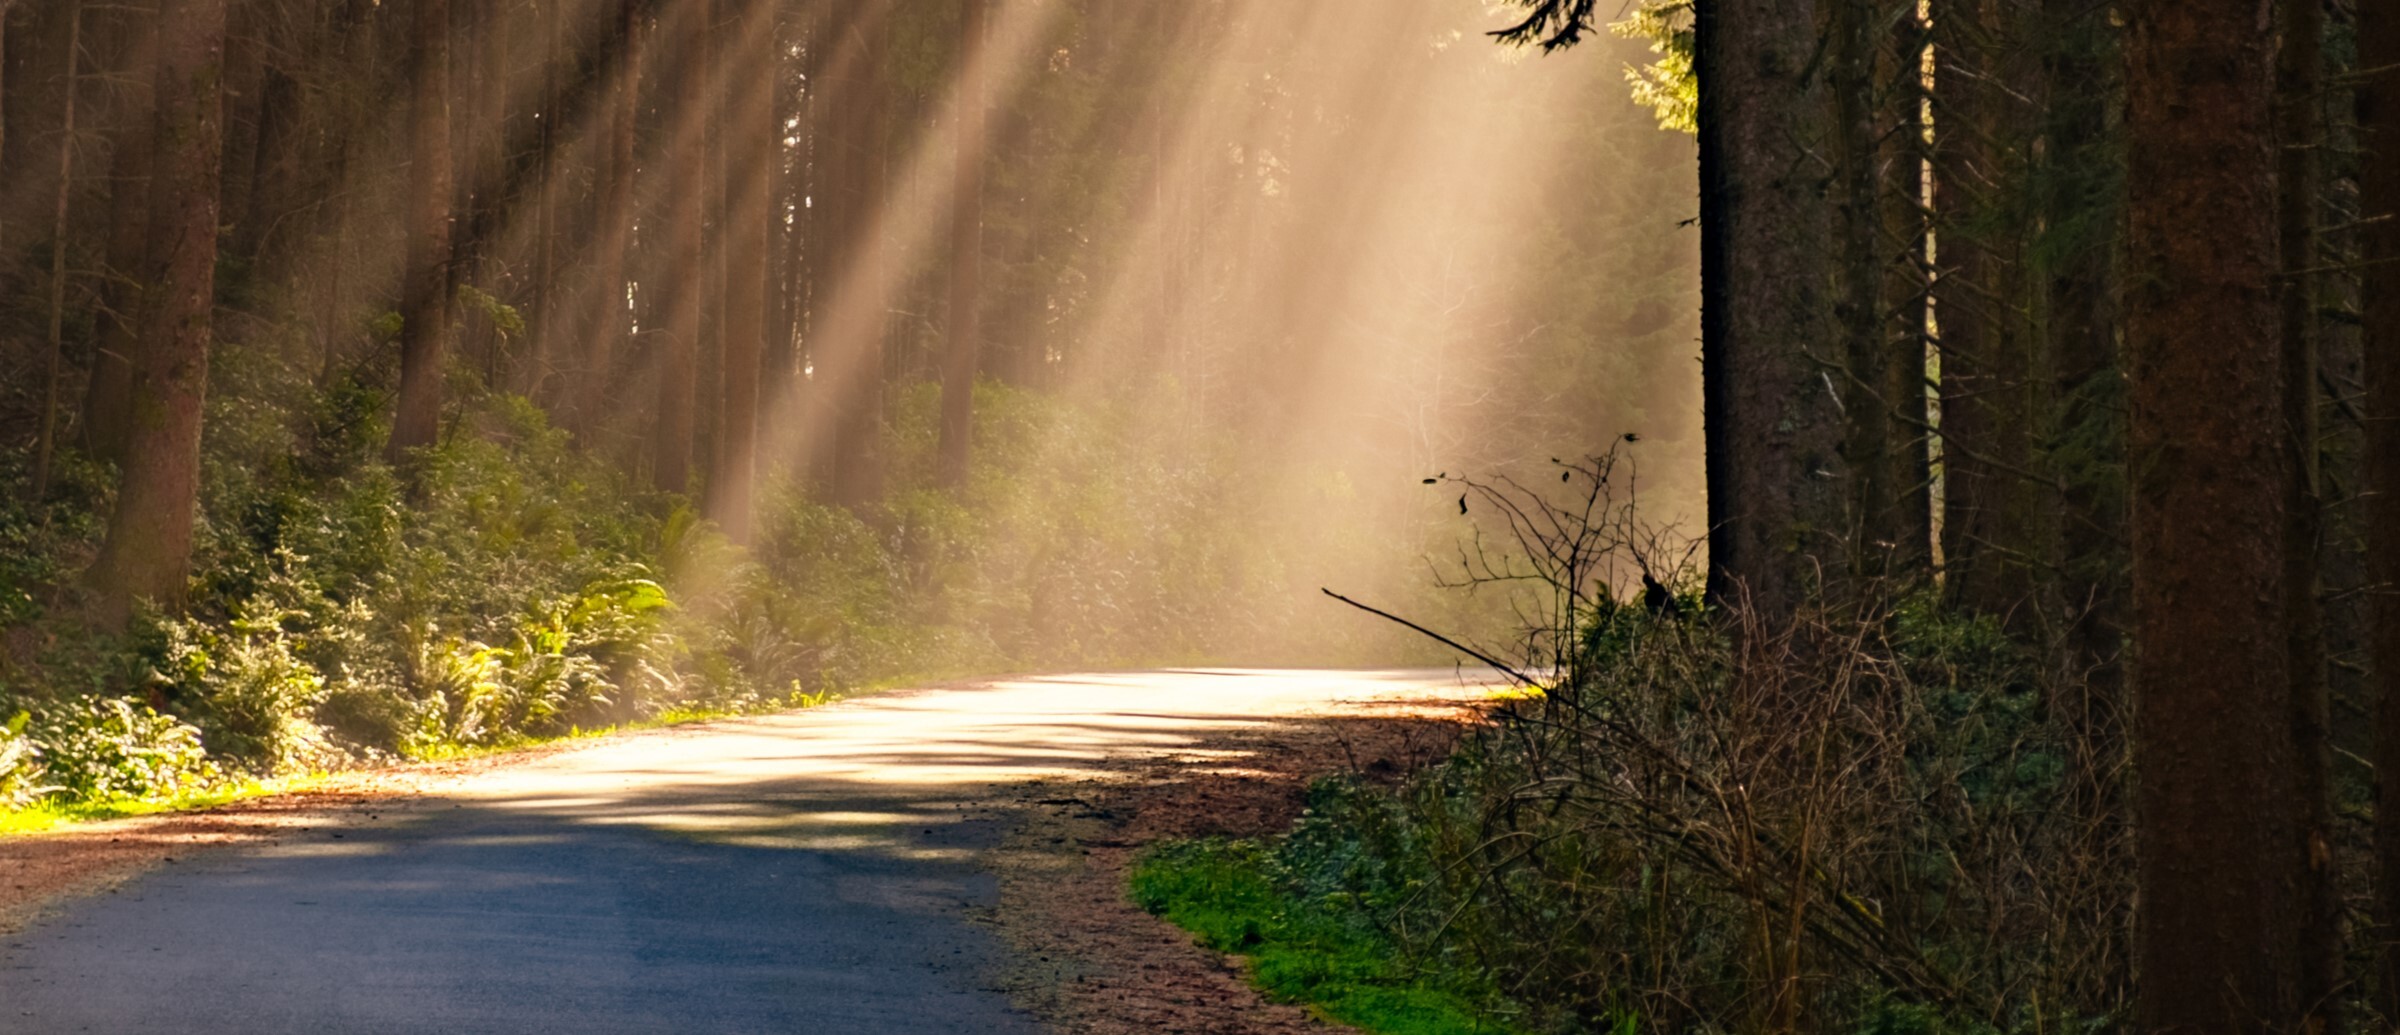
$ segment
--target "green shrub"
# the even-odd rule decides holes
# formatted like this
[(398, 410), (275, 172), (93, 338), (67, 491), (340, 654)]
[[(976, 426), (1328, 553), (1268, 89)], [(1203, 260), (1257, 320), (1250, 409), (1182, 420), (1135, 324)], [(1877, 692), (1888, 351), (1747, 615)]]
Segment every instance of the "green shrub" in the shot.
[(228, 622), (173, 620), (158, 625), (160, 664), (154, 685), (200, 727), (211, 753), (267, 771), (290, 768), (324, 755), (323, 739), (307, 717), (325, 695), (326, 683), (320, 672), (297, 654), (295, 636), (285, 623), (303, 616), (277, 608), (264, 597), (245, 603)]
[(0, 810), (23, 808), (39, 799), (48, 789), (39, 782), (42, 774), (38, 747), (25, 730), (32, 715), (20, 711), (5, 723), (0, 723)]
[(118, 697), (90, 697), (52, 706), (39, 713), (20, 732), (30, 742), (40, 784), (32, 789), (35, 796), (48, 792), (70, 801), (96, 802), (119, 799), (160, 800), (203, 788), (223, 778), (202, 744), (200, 732), (191, 726)]

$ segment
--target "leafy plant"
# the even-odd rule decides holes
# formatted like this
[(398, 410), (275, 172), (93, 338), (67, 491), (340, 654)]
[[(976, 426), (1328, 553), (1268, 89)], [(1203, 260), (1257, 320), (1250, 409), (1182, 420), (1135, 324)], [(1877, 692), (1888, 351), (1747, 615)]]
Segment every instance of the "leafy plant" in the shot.
[(33, 716), (29, 724), (12, 720), (13, 734), (30, 740), (42, 783), (33, 793), (51, 792), (72, 801), (123, 799), (159, 800), (220, 781), (222, 774), (209, 759), (197, 728), (117, 697), (90, 697), (57, 705)]
[(0, 810), (21, 808), (34, 802), (50, 789), (40, 783), (42, 772), (38, 747), (26, 732), (31, 713), (20, 711), (4, 724), (0, 724)]

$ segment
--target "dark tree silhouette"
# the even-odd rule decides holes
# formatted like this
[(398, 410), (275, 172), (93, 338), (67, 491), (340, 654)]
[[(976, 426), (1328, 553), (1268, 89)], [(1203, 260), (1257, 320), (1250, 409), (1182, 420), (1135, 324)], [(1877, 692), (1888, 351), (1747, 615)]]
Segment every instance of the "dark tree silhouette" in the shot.
[(2128, 7), (2128, 132), (2130, 217), (2127, 339), (2130, 356), (2134, 623), (2140, 652), (2134, 737), (2140, 902), (2135, 937), (2142, 970), (2135, 1025), (2156, 1032), (2260, 1032), (2300, 1030), (2303, 917), (2298, 760), (2289, 731), (2289, 670), (2280, 621), (2286, 607), (2281, 549), (2288, 468), (2275, 292), (2278, 263), (2272, 36), (2257, 31), (2258, 5), (2237, 0), (2146, 0)]

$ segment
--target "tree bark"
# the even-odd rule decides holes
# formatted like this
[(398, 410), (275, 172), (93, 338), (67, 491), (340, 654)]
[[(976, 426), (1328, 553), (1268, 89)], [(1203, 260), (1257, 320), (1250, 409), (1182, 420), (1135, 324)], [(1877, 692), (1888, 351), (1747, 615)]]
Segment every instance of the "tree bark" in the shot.
[(2281, 405), (2283, 386), (2275, 289), (2278, 267), (2272, 30), (2252, 0), (2142, 0), (2129, 6), (2127, 140), (2131, 274), (2128, 292), (2135, 641), (2140, 651), (2135, 729), (2139, 987), (2135, 1026), (2143, 1032), (2289, 1032), (2299, 1030), (2304, 905), (2296, 751), (2290, 737), (2288, 645), (2277, 631), (2286, 608), (2281, 543), (2290, 454)]
[(106, 462), (122, 462), (129, 425), (133, 355), (137, 351), (139, 311), (156, 266), (147, 237), (155, 141), (153, 75), (149, 74), (156, 64), (158, 17), (154, 10), (135, 9), (123, 12), (128, 38), (124, 79), (127, 99), (115, 130), (109, 174), (111, 206), (106, 266), (100, 298), (104, 317), (83, 408), (82, 429), (87, 452)]
[(773, 25), (774, 6), (764, 0), (736, 0), (738, 13), (726, 53), (737, 73), (728, 92), (726, 209), (726, 284), (716, 457), (713, 465), (710, 515), (735, 542), (749, 541), (752, 518), (761, 369), (767, 323), (768, 249), (774, 178), (772, 170), (783, 130), (775, 118), (773, 78), (780, 62)]
[(600, 192), (594, 267), (594, 305), (577, 399), (575, 424), (588, 439), (602, 428), (614, 385), (614, 374), (628, 329), (626, 299), (628, 259), (634, 222), (635, 148), (641, 82), (645, 58), (648, 11), (645, 0), (619, 0), (619, 50), (606, 142), (606, 169)]
[(542, 93), (539, 133), (539, 180), (535, 266), (535, 293), (530, 349), (518, 381), (519, 391), (540, 399), (554, 355), (556, 335), (565, 319), (557, 253), (562, 166), (558, 126), (563, 100), (560, 63), (565, 55), (563, 7), (566, 0), (538, 0), (543, 31)]
[[(2116, 116), (2123, 104), (2121, 51), (2107, 11), (2076, 0), (2043, 0), (2054, 39), (2045, 61), (2052, 115), (2046, 131), (2051, 164), (2044, 219), (2051, 232), (2047, 327), (2056, 426), (2052, 468), (2060, 483), (2055, 599), (2061, 659), (2050, 710), (2072, 740), (2067, 798), (2083, 839), (2077, 857), (2102, 868), (2120, 865), (2127, 823), (2124, 635), (2128, 620), (2125, 406), (2119, 333), (2120, 244), (2124, 202)], [(2067, 975), (2083, 1001), (2113, 1001), (2132, 975), (2109, 966)], [(2121, 940), (2122, 925), (2105, 916), (2083, 918), (2102, 937)], [(2121, 962), (2128, 954), (2109, 950), (2098, 957)]]
[(962, 16), (962, 60), (955, 165), (953, 173), (954, 202), (951, 239), (948, 343), (943, 365), (938, 473), (945, 485), (957, 487), (965, 484), (970, 462), (974, 391), (981, 345), (980, 299), (984, 173), (987, 128), (985, 0), (964, 0)]
[(845, 70), (840, 93), (842, 138), (837, 145), (842, 193), (836, 203), (843, 207), (840, 279), (853, 285), (848, 294), (875, 310), (844, 326), (856, 339), (828, 343), (833, 361), (827, 396), (836, 413), (833, 420), (831, 496), (835, 503), (854, 508), (870, 504), (882, 495), (881, 428), (888, 320), (883, 316), (891, 301), (880, 296), (893, 282), (887, 275), (880, 219), (889, 201), (885, 162), (889, 145), (888, 88), (881, 65), (891, 0), (868, 0), (844, 28), (841, 45), (850, 52), (837, 59)]
[(155, 181), (151, 187), (148, 237), (157, 255), (157, 281), (145, 298), (131, 371), (130, 416), (120, 496), (102, 549), (86, 579), (96, 590), (96, 617), (105, 626), (122, 627), (140, 598), (174, 609), (182, 603), (191, 553), (200, 461), (201, 412), (207, 377), (217, 243), (222, 108), (219, 87), (223, 68), (228, 0), (162, 0), (157, 21), (158, 57), (154, 88)]
[(690, 490), (695, 436), (695, 370), (698, 360), (705, 275), (705, 227), (708, 220), (708, 156), (701, 137), (711, 99), (712, 63), (707, 61), (708, 41), (715, 20), (713, 0), (689, 0), (677, 8), (676, 71), (677, 150), (672, 156), (676, 186), (668, 230), (670, 259), (667, 311), (661, 347), (657, 425), (653, 438), (653, 484), (661, 490), (680, 493)]
[(2326, 643), (2318, 567), (2324, 527), (2320, 464), (2318, 281), (2318, 211), (2323, 189), (2319, 158), (2323, 144), (2323, 0), (2285, 0), (2276, 71), (2278, 146), (2278, 232), (2283, 270), (2277, 285), (2278, 329), (2283, 376), (2282, 419), (2290, 455), (2284, 490), (2283, 580), (2290, 722), (2296, 756), (2300, 828), (2295, 850), (2303, 867), (2300, 1002), (2304, 1008), (2303, 1030), (2326, 1030), (2341, 978), (2342, 905), (2333, 865), (2334, 821), (2330, 784), (2331, 752)]
[(1885, 113), (1887, 137), (1876, 151), (1883, 168), (1879, 179), (1884, 281), (1880, 335), (1886, 355), (1877, 392), (1889, 434), (1881, 476), (1889, 487), (1879, 501), (1885, 512), (1873, 521), (1877, 536), (1891, 537), (1887, 571), (1903, 580), (1922, 581), (1932, 573), (1933, 510), (1928, 397), (1931, 292), (1930, 231), (1925, 194), (1930, 145), (1926, 140), (1924, 57), (1930, 42), (1927, 24), (1912, 11), (1893, 28), (1889, 73), (1897, 82), (1897, 111)]
[[(70, 206), (74, 186), (73, 169), (79, 88), (78, 68), (83, 14), (81, 0), (69, 0), (65, 14), (69, 24), (66, 48), (66, 81), (64, 85), (51, 244), (50, 291), (42, 408), (29, 498), (37, 505), (47, 499), (55, 443), (55, 429), (62, 372), (62, 336), (67, 276), (66, 259)], [(0, 20), (4, 20), (7, 12), (0, 8)]]
[(2006, 616), (2022, 631), (2031, 615), (2037, 561), (2044, 553), (2036, 439), (2041, 426), (2039, 340), (2032, 326), (2040, 288), (2027, 277), (2032, 226), (2015, 199), (2029, 191), (2040, 86), (2027, 42), (2029, 14), (2025, 0), (1936, 0), (1934, 19), (1940, 47), (1938, 198), (1942, 271), (1937, 283), (1944, 500), (1942, 528), (1945, 588), (1951, 600), (1975, 612)]
[(269, 13), (263, 0), (233, 0), (229, 15), (226, 62), (222, 92), (225, 99), (223, 170), (221, 181), (220, 222), (225, 226), (246, 227), (252, 223), (253, 177), (261, 117), (261, 98), (266, 66), (263, 33)]
[(397, 410), (387, 456), (397, 464), (411, 452), (437, 442), (450, 336), (450, 263), (452, 256), (453, 188), (448, 76), (449, 0), (412, 0), (416, 4), (407, 240), (401, 318), (401, 368)]
[(2366, 637), (2380, 705), (2375, 744), (2376, 779), (2377, 937), (2380, 964), (2375, 993), (2384, 1018), (2400, 1017), (2400, 590), (2400, 428), (2400, 70), (2400, 11), (2388, 3), (2364, 3), (2357, 10), (2358, 67), (2365, 73), (2356, 93), (2357, 119), (2367, 152), (2360, 174), (2362, 328), (2366, 393), (2366, 492), (2362, 501), (2370, 586), (2375, 587)]
[(1699, 90), (1703, 311), (1702, 357), (1713, 594), (1744, 593), (1771, 622), (1791, 613), (1800, 602), (1845, 567), (1849, 471), (1841, 454), (1846, 422), (1838, 386), (1836, 299), (1826, 272), (1838, 266), (1836, 226), (1822, 198), (1834, 188), (1824, 156), (1838, 148), (1838, 129), (1822, 71), (1812, 59), (1820, 34), (1815, 0), (1723, 0), (1696, 5), (1695, 59)]
[[(0, 170), (5, 170), (8, 161), (7, 106), (9, 76), (6, 58), (7, 51), (8, 23), (13, 13), (14, 0), (0, 0)], [(0, 224), (0, 249), (4, 249), (6, 241), (5, 226)], [(0, 211), (0, 219), (4, 219), (5, 213)]]

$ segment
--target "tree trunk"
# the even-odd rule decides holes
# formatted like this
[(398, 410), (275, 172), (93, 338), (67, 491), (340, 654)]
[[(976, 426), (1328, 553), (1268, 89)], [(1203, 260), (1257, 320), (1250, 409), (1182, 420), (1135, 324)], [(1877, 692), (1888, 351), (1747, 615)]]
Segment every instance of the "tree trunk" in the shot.
[(713, 63), (706, 60), (714, 19), (713, 0), (688, 0), (677, 9), (676, 62), (676, 149), (671, 158), (677, 185), (668, 222), (670, 264), (667, 307), (658, 378), (657, 426), (653, 438), (653, 484), (660, 490), (679, 493), (690, 491), (695, 433), (695, 369), (698, 361), (704, 277), (709, 164), (701, 136), (710, 104)]
[(448, 77), (449, 0), (415, 0), (414, 60), (406, 263), (401, 308), (401, 368), (397, 411), (387, 453), (395, 464), (404, 460), (409, 451), (430, 446), (437, 442), (450, 333), (449, 265), (452, 255), (453, 192)]
[(1833, 189), (1822, 157), (1838, 147), (1838, 130), (1821, 71), (1812, 60), (1820, 32), (1815, 0), (1724, 0), (1697, 5), (1695, 56), (1700, 92), (1703, 373), (1714, 594), (1744, 593), (1771, 622), (1787, 615), (1828, 576), (1844, 569), (1849, 472), (1842, 456), (1845, 401), (1838, 396), (1836, 298), (1826, 271), (1838, 267), (1836, 228), (1823, 197)]
[(2381, 955), (2376, 997), (2384, 1018), (2400, 1017), (2400, 591), (2400, 486), (2400, 71), (2400, 11), (2388, 3), (2366, 3), (2357, 10), (2358, 68), (2368, 70), (2357, 90), (2357, 119), (2367, 152), (2360, 174), (2362, 312), (2367, 429), (2366, 492), (2362, 502), (2370, 584), (2375, 587), (2366, 637), (2380, 703), (2375, 749), (2377, 781), (2375, 837), (2378, 872), (2377, 947)]
[(2035, 479), (2040, 408), (2033, 317), (2038, 288), (2027, 279), (2029, 220), (2015, 199), (2028, 192), (2039, 89), (2029, 51), (2024, 0), (1936, 0), (1934, 19), (1940, 45), (1941, 82), (1938, 86), (1940, 251), (1944, 269), (1937, 282), (1944, 501), (1942, 529), (1945, 587), (1951, 599), (1972, 611), (2007, 616), (2021, 630), (2030, 618), (2036, 559), (2044, 552), (2037, 521), (2042, 487)]
[(842, 328), (855, 339), (829, 343), (835, 363), (827, 394), (834, 409), (831, 489), (834, 502), (856, 509), (881, 496), (881, 430), (889, 299), (881, 296), (894, 282), (886, 275), (881, 218), (889, 200), (884, 163), (889, 143), (888, 84), (881, 66), (891, 0), (872, 0), (858, 11), (844, 29), (841, 92), (843, 138), (838, 145), (842, 193), (841, 280), (850, 285), (847, 302), (867, 305), (873, 312), (852, 315)]
[(605, 422), (617, 364), (627, 330), (627, 266), (634, 221), (635, 147), (648, 14), (645, 0), (620, 0), (619, 50), (606, 145), (606, 171), (600, 193), (594, 274), (594, 309), (588, 334), (575, 422), (587, 439), (596, 434)]
[(954, 180), (954, 203), (951, 239), (948, 342), (943, 367), (938, 471), (944, 484), (955, 487), (965, 484), (970, 460), (974, 390), (981, 344), (980, 302), (984, 169), (987, 129), (985, 0), (964, 0), (962, 59)]
[(2303, 910), (2298, 761), (2290, 735), (2288, 647), (2277, 631), (2286, 606), (2281, 543), (2290, 456), (2280, 402), (2283, 387), (2275, 290), (2278, 262), (2272, 41), (2252, 0), (2142, 0), (2127, 9), (2130, 276), (2126, 333), (2130, 360), (2134, 624), (2140, 655), (2134, 735), (2139, 908), (2134, 939), (2141, 968), (2135, 1027), (2144, 1032), (2289, 1032), (2299, 1030)]
[[(306, 133), (300, 123), (303, 91), (300, 83), (283, 67), (267, 66), (261, 82), (255, 152), (250, 165), (249, 222), (232, 227), (238, 255), (255, 263), (282, 259), (292, 239), (284, 222), (297, 211), (296, 197), (302, 197), (302, 171)], [(277, 270), (289, 269), (279, 261)]]
[(748, 542), (752, 517), (761, 368), (767, 323), (768, 249), (774, 178), (771, 170), (783, 131), (775, 118), (774, 81), (780, 59), (773, 24), (774, 6), (764, 0), (736, 0), (738, 13), (725, 55), (736, 72), (730, 87), (725, 132), (727, 159), (725, 239), (727, 264), (716, 456), (712, 471), (711, 516), (735, 542)]
[(153, 75), (147, 73), (156, 65), (158, 15), (152, 10), (136, 9), (123, 12), (128, 39), (124, 74), (126, 102), (115, 129), (110, 171), (110, 224), (101, 300), (104, 318), (84, 404), (82, 426), (87, 452), (106, 462), (122, 462), (128, 432), (133, 355), (137, 350), (137, 321), (156, 264), (147, 240), (155, 131)]
[(1929, 42), (1927, 24), (1912, 11), (1892, 30), (1889, 76), (1897, 83), (1895, 111), (1885, 113), (1885, 138), (1875, 155), (1883, 167), (1879, 177), (1881, 237), (1878, 253), (1885, 268), (1881, 323), (1874, 329), (1887, 353), (1876, 390), (1888, 438), (1880, 476), (1889, 486), (1883, 495), (1864, 498), (1884, 512), (1869, 511), (1876, 535), (1891, 537), (1887, 571), (1901, 579), (1921, 581), (1931, 575), (1933, 539), (1928, 391), (1931, 272), (1926, 169), (1930, 146), (1926, 140), (1924, 58)]
[(518, 382), (520, 392), (541, 399), (554, 355), (556, 336), (565, 318), (557, 252), (562, 171), (558, 126), (563, 99), (560, 64), (565, 54), (562, 8), (566, 0), (539, 0), (543, 30), (542, 95), (539, 131), (539, 181), (534, 289), (536, 302), (533, 314), (530, 349)]
[(264, 0), (234, 0), (230, 10), (223, 89), (225, 109), (221, 186), (220, 223), (229, 227), (248, 227), (252, 222), (252, 185), (261, 118), (262, 87), (265, 75), (265, 20), (271, 15)]
[[(43, 398), (29, 499), (38, 505), (46, 500), (55, 445), (55, 431), (62, 366), (62, 334), (65, 305), (66, 259), (70, 206), (74, 184), (73, 163), (79, 92), (78, 64), (81, 45), (82, 6), (79, 0), (69, 0), (65, 15), (69, 24), (66, 48), (66, 82), (64, 86), (51, 245), (49, 312)], [(6, 10), (0, 10), (0, 20), (5, 18)]]
[(2279, 239), (2283, 271), (2276, 285), (2283, 386), (2281, 418), (2290, 455), (2284, 490), (2283, 582), (2290, 721), (2296, 755), (2300, 828), (2295, 850), (2303, 866), (2300, 1003), (2308, 1010), (2302, 1030), (2324, 1030), (2342, 977), (2340, 949), (2343, 908), (2333, 866), (2334, 820), (2329, 782), (2331, 753), (2325, 635), (2318, 566), (2324, 526), (2320, 473), (2318, 286), (2318, 208), (2321, 197), (2323, 0), (2286, 0), (2277, 62)]
[[(2072, 740), (2066, 807), (2077, 820), (2083, 846), (2075, 855), (2094, 867), (2120, 867), (2127, 826), (2124, 634), (2128, 618), (2125, 411), (2119, 334), (2120, 237), (2124, 200), (2116, 116), (2123, 104), (2121, 53), (2106, 11), (2075, 0), (2043, 0), (2055, 39), (2046, 59), (2052, 111), (2047, 133), (2051, 164), (2044, 220), (2050, 229), (2047, 346), (2052, 359), (2055, 440), (2074, 455), (2052, 465), (2060, 484), (2053, 608), (2060, 617), (2057, 692), (2048, 707)], [(2114, 1001), (2132, 975), (2112, 966), (2066, 975), (2082, 1001)], [(2122, 925), (2106, 917), (2085, 917), (2091, 931), (2121, 941)], [(2104, 951), (2098, 958), (2123, 961), (2123, 951)]]
[[(7, 145), (7, 104), (9, 75), (6, 58), (7, 50), (8, 23), (14, 8), (14, 0), (0, 0), (0, 170), (6, 170), (9, 152)], [(6, 243), (5, 225), (0, 225), (0, 251), (4, 251)], [(0, 218), (6, 214), (0, 211)]]
[(207, 379), (216, 255), (222, 109), (218, 88), (223, 67), (227, 0), (162, 0), (157, 22), (158, 57), (154, 88), (155, 181), (151, 187), (148, 238), (157, 254), (155, 283), (145, 297), (131, 370), (129, 420), (121, 491), (102, 550), (86, 578), (97, 592), (97, 617), (105, 626), (122, 627), (140, 598), (171, 608), (181, 605), (189, 567), (199, 475), (202, 402)]

